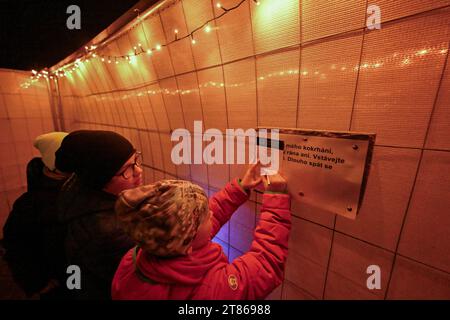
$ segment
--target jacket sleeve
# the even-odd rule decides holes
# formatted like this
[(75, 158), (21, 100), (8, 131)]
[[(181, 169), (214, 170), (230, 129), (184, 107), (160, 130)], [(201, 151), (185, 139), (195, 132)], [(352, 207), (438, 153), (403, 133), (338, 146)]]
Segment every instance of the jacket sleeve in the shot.
[(263, 203), (259, 222), (254, 233), (254, 239), (248, 252), (236, 259), (224, 269), (225, 274), (220, 275), (223, 282), (221, 288), (221, 292), (229, 291), (224, 298), (229, 299), (265, 299), (276, 287), (280, 285), (284, 277), (284, 270), (287, 258), (289, 234), (291, 226), (290, 199), (289, 194), (271, 194), (265, 193), (263, 196)]
[(220, 229), (231, 217), (234, 212), (244, 203), (248, 200), (250, 193), (245, 191), (240, 185), (238, 178), (227, 184), (224, 188), (212, 196), (209, 200), (209, 209), (213, 212), (211, 217), (212, 221), (211, 240), (218, 233)]

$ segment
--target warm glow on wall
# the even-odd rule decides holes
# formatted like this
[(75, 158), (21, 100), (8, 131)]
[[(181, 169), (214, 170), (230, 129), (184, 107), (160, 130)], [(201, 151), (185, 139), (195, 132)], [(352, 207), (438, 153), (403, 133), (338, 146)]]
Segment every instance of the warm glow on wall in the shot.
[[(82, 65), (84, 61), (89, 62), (89, 59), (94, 59), (99, 58), (101, 62), (112, 64), (119, 64), (121, 60), (127, 61), (131, 64), (135, 64), (137, 61), (135, 57), (144, 53), (151, 55), (155, 51), (161, 51), (162, 47), (167, 46), (172, 43), (191, 37), (191, 44), (194, 45), (198, 42), (194, 39), (194, 34), (202, 29), (207, 33), (211, 33), (212, 29), (211, 25), (209, 23), (227, 14), (240, 7), (244, 2), (249, 1), (253, 2), (257, 6), (259, 6), (261, 2), (256, 0), (242, 0), (230, 8), (224, 8), (220, 2), (216, 3), (216, 6), (224, 11), (223, 13), (207, 21), (192, 31), (188, 34), (179, 36), (179, 29), (174, 29), (175, 39), (165, 44), (155, 44), (154, 47), (150, 47), (144, 48), (144, 45), (140, 42), (132, 46), (133, 52), (126, 55), (104, 55), (101, 50), (106, 44), (106, 42), (93, 45), (87, 45), (84, 47), (85, 51), (85, 55), (55, 70), (52, 70), (52, 75), (55, 75), (55, 79), (59, 76), (63, 76), (74, 71)], [(49, 73), (44, 73), (45, 70), (39, 71), (33, 71), (29, 81), (23, 84), (23, 87), (27, 88), (34, 82), (43, 76), (47, 75)], [(265, 1), (277, 3), (265, 7), (267, 12), (280, 9), (280, 3), (285, 3), (286, 1)], [(144, 32), (138, 34), (138, 38), (142, 41), (147, 42)], [(143, 19), (140, 23), (143, 23)]]
[(278, 19), (278, 18), (286, 13), (298, 8), (298, 6), (295, 1), (285, 0), (278, 0), (274, 1), (265, 1), (259, 5), (256, 3), (258, 6), (257, 11), (258, 9), (258, 16), (260, 16), (262, 21), (266, 21), (266, 23), (274, 19)]

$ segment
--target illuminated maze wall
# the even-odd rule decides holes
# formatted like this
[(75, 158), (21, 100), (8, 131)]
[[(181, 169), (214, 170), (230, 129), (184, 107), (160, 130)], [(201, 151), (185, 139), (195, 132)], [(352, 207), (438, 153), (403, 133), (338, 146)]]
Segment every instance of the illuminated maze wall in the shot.
[[(64, 130), (89, 129), (114, 130), (126, 136), (143, 152), (146, 183), (165, 178), (189, 179), (200, 184), (212, 194), (232, 178), (241, 175), (245, 165), (174, 165), (171, 161), (171, 130), (178, 128), (192, 129), (194, 119), (203, 121), (204, 129), (247, 128), (270, 126), (372, 132), (378, 134), (364, 203), (356, 222), (320, 212), (312, 213), (294, 212), (285, 282), (269, 296), (274, 299), (343, 299), (450, 298), (450, 208), (450, 162), (450, 67), (448, 62), (450, 1), (377, 0), (382, 14), (381, 30), (364, 29), (367, 1), (346, 0), (308, 1), (284, 0), (262, 1), (260, 6), (249, 0), (236, 10), (209, 24), (211, 30), (194, 33), (194, 44), (190, 37), (148, 54), (141, 54), (129, 60), (102, 57), (134, 54), (134, 47), (150, 48), (173, 41), (176, 28), (179, 36), (185, 35), (223, 11), (208, 0), (183, 0), (170, 3), (107, 45), (96, 50), (97, 56), (79, 64), (79, 68), (59, 80), (62, 109), (57, 115)], [(231, 261), (249, 249), (262, 198), (254, 193), (251, 200), (237, 212), (216, 237)], [(374, 264), (381, 268), (381, 290), (368, 290), (366, 268)], [(232, 7), (237, 1), (223, 0), (223, 7)]]

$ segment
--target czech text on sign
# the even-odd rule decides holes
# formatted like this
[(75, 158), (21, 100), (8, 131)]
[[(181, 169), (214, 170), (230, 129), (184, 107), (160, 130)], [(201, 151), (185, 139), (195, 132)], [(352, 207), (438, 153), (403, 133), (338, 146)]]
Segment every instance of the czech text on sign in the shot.
[(292, 197), (292, 212), (301, 212), (308, 216), (324, 213), (337, 214), (350, 218), (355, 219), (361, 204), (368, 176), (372, 152), (375, 139), (375, 134), (294, 129), (279, 129), (279, 146), (281, 158), (280, 163), (280, 171), (286, 178), (288, 182), (288, 189)]

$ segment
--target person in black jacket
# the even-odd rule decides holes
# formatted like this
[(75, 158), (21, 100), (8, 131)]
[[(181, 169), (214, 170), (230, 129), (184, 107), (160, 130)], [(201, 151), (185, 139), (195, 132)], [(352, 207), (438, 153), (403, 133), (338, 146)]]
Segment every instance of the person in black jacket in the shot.
[(133, 188), (142, 184), (142, 173), (140, 155), (127, 139), (116, 133), (109, 131), (82, 130), (70, 133), (63, 141), (61, 147), (56, 154), (56, 166), (61, 170), (75, 172), (62, 188), (58, 201), (58, 211), (60, 219), (67, 227), (67, 233), (65, 241), (65, 248), (68, 264), (78, 266), (81, 272), (81, 288), (71, 290), (74, 299), (111, 299), (111, 283), (116, 269), (122, 257), (134, 244), (118, 224), (114, 210), (115, 202), (119, 193), (126, 189)]
[(27, 164), (27, 191), (14, 202), (12, 210), (5, 224), (3, 231), (3, 244), (6, 250), (5, 259), (10, 269), (14, 280), (28, 297), (36, 294), (47, 295), (57, 287), (63, 276), (60, 270), (65, 264), (64, 252), (61, 244), (65, 235), (62, 227), (58, 222), (56, 207), (56, 201), (59, 190), (69, 175), (59, 171), (55, 167), (55, 152), (59, 147), (63, 138), (68, 134), (63, 132), (53, 132), (39, 136), (35, 139), (34, 146), (40, 151), (41, 157), (34, 158)]

